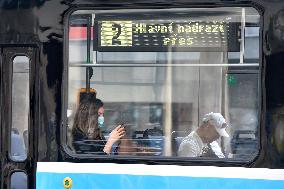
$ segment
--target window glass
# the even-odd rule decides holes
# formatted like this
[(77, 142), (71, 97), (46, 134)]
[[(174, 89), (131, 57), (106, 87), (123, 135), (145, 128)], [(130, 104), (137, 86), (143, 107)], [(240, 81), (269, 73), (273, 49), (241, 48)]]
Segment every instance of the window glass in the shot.
[(26, 173), (22, 172), (15, 172), (11, 175), (10, 182), (10, 189), (25, 189), (29, 188), (27, 186), (27, 179), (28, 181)]
[(11, 137), (10, 158), (15, 161), (21, 161), (25, 160), (27, 156), (28, 146), (28, 136), (29, 114), (29, 102), (30, 104), (29, 95), (29, 77), (30, 69), (29, 58), (25, 56), (16, 56), (13, 60), (13, 73), (12, 96), (12, 122)]
[(254, 157), (258, 151), (259, 93), (260, 74), (259, 69), (259, 26), (260, 16), (254, 8), (231, 8), (207, 8), (155, 10), (118, 10), (114, 11), (82, 10), (74, 12), (69, 19), (69, 40), (68, 97), (66, 101), (67, 133), (66, 137), (68, 146), (75, 154), (83, 154), (104, 155), (109, 154), (121, 156), (152, 156), (182, 158), (226, 158), (247, 161)]

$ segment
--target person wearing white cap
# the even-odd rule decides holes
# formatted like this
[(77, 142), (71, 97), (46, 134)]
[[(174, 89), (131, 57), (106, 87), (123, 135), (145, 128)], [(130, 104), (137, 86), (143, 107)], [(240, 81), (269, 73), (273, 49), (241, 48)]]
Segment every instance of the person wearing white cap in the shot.
[(191, 132), (188, 136), (184, 138), (179, 147), (178, 154), (178, 156), (187, 157), (214, 157), (223, 158), (225, 157), (220, 147), (216, 141), (220, 136), (227, 137), (229, 137), (229, 134), (225, 130), (228, 125), (227, 124), (223, 116), (219, 113), (215, 113), (211, 112), (212, 113), (206, 114), (203, 118), (202, 123), (197, 129), (197, 130)]

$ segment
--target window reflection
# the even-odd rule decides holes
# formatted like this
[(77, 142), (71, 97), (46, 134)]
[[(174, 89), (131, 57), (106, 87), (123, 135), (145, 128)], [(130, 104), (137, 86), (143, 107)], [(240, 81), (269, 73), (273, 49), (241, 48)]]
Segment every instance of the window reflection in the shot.
[[(151, 50), (144, 52), (127, 52), (111, 51), (105, 52), (99, 51), (93, 51), (93, 47), (89, 48), (92, 62), (86, 62), (88, 54), (86, 50), (86, 38), (75, 40), (73, 36), (69, 35), (69, 56), (67, 125), (67, 137), (68, 145), (74, 153), (82, 153), (75, 150), (72, 144), (72, 136), (71, 131), (74, 124), (74, 117), (80, 103), (80, 91), (90, 92), (104, 102), (104, 127), (99, 128), (107, 141), (112, 130), (122, 123), (126, 131), (124, 137), (113, 146), (113, 154), (119, 155), (144, 156), (177, 157), (180, 144), (192, 131), (196, 130), (203, 122), (204, 115), (213, 112), (220, 113), (225, 119), (228, 126), (227, 130), (229, 138), (221, 137), (215, 140), (214, 144), (225, 158), (233, 158), (246, 161), (257, 153), (258, 140), (259, 79), (259, 15), (253, 8), (218, 8), (210, 10), (219, 16), (213, 17), (219, 20), (225, 19), (229, 23), (239, 23), (243, 32), (243, 38), (246, 42), (244, 51), (231, 52), (229, 48), (225, 51), (212, 50), (212, 47), (196, 50), (192, 53), (190, 50), (170, 49), (164, 52)], [(104, 15), (105, 12), (87, 11), (74, 12), (75, 18), (88, 14)], [(199, 14), (203, 12), (202, 19), (209, 22), (214, 18), (205, 17), (208, 10), (202, 9), (190, 9), (189, 11), (195, 11)], [(232, 12), (230, 16), (221, 14), (222, 11)], [(79, 25), (69, 25), (69, 32)], [(247, 13), (243, 19), (241, 14), (244, 9)], [(118, 10), (112, 14), (122, 14)], [(227, 43), (239, 41), (237, 38)], [(246, 24), (242, 25), (242, 20), (246, 20)], [(96, 154), (90, 150), (89, 154)], [(129, 15), (134, 15), (130, 10)], [(177, 16), (176, 20), (181, 20)], [(173, 13), (169, 10), (168, 14)]]
[(25, 56), (16, 56), (13, 60), (13, 73), (12, 96), (12, 120), (11, 135), (10, 158), (15, 161), (24, 161), (27, 157), (28, 136), (29, 116), (29, 102), (30, 104), (29, 95), (29, 89), (30, 85), (29, 80), (30, 69), (29, 58)]
[(11, 175), (10, 182), (10, 189), (25, 189), (29, 188), (27, 186), (28, 183), (26, 182), (28, 181), (27, 176), (24, 172), (15, 172)]

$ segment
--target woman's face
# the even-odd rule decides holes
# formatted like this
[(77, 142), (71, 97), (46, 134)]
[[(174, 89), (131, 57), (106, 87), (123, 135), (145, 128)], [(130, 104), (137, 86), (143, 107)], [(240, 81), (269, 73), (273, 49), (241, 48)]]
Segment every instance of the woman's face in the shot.
[(104, 108), (102, 107), (100, 107), (98, 111), (98, 116), (103, 116), (104, 114)]

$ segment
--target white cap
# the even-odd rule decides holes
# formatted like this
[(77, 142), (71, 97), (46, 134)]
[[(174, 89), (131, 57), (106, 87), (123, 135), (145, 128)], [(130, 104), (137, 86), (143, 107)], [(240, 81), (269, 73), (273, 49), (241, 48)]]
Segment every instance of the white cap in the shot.
[[(211, 120), (216, 130), (219, 134), (221, 136), (225, 137), (229, 137), (229, 134), (225, 131), (227, 130), (225, 130), (228, 125), (227, 125), (225, 120), (223, 116), (219, 113), (215, 113), (211, 112), (211, 113), (205, 115), (203, 119), (203, 122), (209, 122), (207, 121)], [(225, 128), (224, 125), (224, 124), (226, 124)]]

